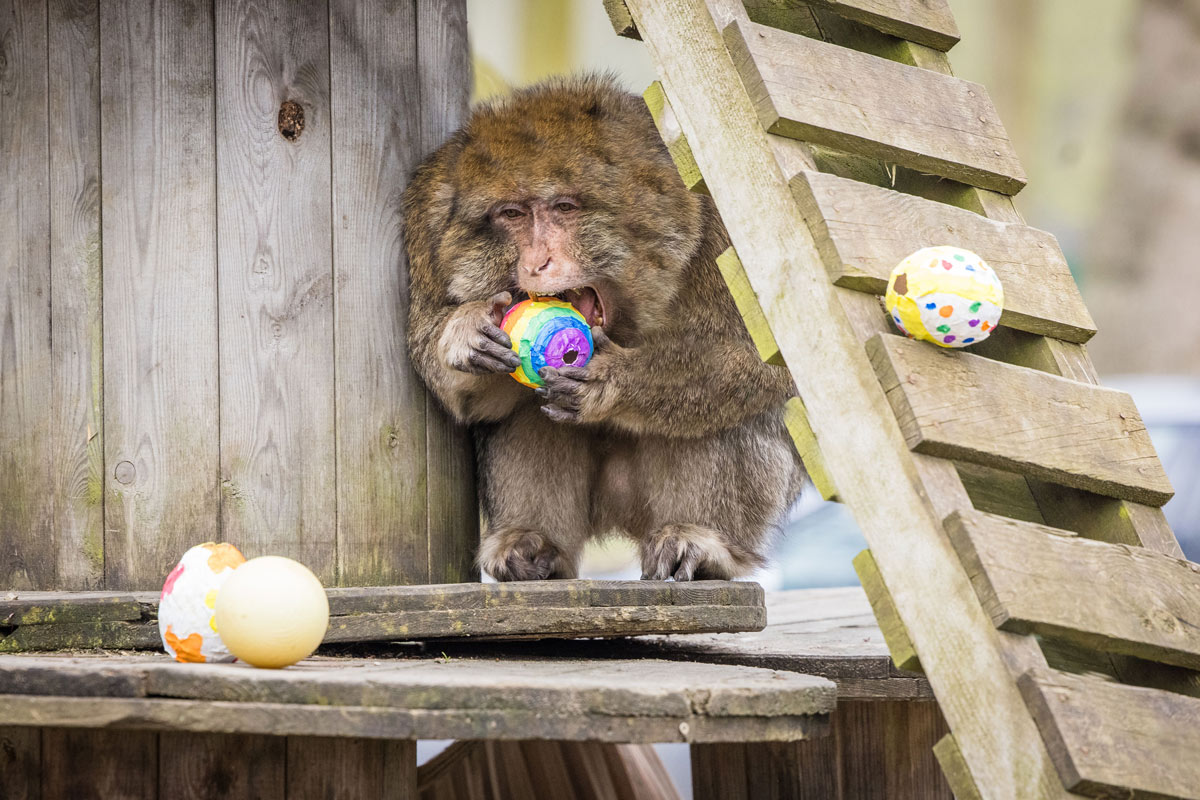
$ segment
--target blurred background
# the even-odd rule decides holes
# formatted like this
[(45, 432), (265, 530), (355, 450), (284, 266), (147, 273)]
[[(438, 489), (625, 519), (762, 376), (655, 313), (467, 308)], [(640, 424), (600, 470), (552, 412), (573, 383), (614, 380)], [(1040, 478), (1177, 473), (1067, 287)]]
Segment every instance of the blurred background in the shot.
[[(1029, 186), (1015, 198), (1027, 223), (1057, 235), (1100, 331), (1088, 346), (1106, 384), (1133, 393), (1178, 495), (1164, 509), (1190, 559), (1200, 560), (1200, 271), (1195, 259), (1200, 247), (1200, 0), (950, 0), (963, 40), (949, 53), (957, 76), (986, 85), (1029, 176)], [(656, 76), (641, 43), (614, 36), (600, 0), (468, 0), (477, 99), (483, 99), (556, 73), (602, 69), (615, 71), (631, 91), (642, 92)], [(849, 559), (866, 545), (845, 508), (806, 495), (795, 509), (780, 538), (772, 569), (756, 577), (770, 589), (857, 584)], [(591, 550), (584, 567), (592, 577), (638, 576), (630, 547), (616, 541)]]

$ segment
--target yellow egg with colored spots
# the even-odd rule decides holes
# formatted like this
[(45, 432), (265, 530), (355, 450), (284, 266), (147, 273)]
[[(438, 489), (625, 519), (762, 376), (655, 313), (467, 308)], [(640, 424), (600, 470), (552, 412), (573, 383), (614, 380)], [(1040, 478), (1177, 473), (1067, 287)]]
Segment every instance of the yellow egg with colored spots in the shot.
[(932, 342), (940, 346), (954, 348), (964, 347), (986, 339), (995, 329), (1002, 314), (1004, 298), (1003, 288), (997, 275), (981, 257), (971, 251), (952, 246), (935, 246), (921, 249), (901, 261), (891, 273), (885, 297), (885, 306), (894, 323), (907, 336)]

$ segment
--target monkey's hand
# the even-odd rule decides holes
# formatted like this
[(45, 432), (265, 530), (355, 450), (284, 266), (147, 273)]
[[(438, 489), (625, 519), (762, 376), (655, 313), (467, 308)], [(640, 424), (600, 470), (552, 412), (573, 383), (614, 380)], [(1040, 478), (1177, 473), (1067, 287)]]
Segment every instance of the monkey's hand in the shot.
[(615, 387), (609, 379), (624, 358), (626, 350), (612, 342), (598, 325), (592, 328), (594, 354), (586, 367), (543, 368), (539, 374), (546, 385), (535, 390), (544, 403), (541, 410), (552, 420), (563, 423), (581, 423), (600, 422), (607, 418), (615, 402)]
[(462, 304), (447, 321), (438, 342), (438, 353), (444, 364), (451, 369), (478, 375), (493, 373), (512, 373), (520, 364), (520, 358), (511, 348), (511, 338), (499, 327), (505, 308), (511, 304), (512, 298), (508, 292), (501, 292), (485, 301), (475, 301)]

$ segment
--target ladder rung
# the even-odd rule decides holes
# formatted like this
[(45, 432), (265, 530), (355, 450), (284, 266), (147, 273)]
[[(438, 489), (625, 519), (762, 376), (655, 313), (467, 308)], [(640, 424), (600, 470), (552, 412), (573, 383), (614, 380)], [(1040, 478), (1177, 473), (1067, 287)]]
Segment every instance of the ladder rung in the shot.
[(1200, 566), (1142, 548), (1095, 541), (1037, 524), (977, 513), (953, 513), (944, 524), (984, 608), (998, 628), (1017, 633), (1034, 633), (1091, 648), (1194, 669), (1200, 668)]
[(768, 131), (851, 152), (872, 156), (984, 188), (1015, 195), (1027, 180), (987, 92), (981, 85), (873, 56), (759, 24), (734, 21), (724, 30), (725, 42), (764, 127)]
[(1046, 669), (1035, 669), (1020, 676), (1019, 687), (1045, 741), (1049, 754), (1066, 788), (1077, 793), (1118, 797), (1200, 798), (1200, 706), (1200, 699), (1159, 690), (1128, 686), (1092, 676), (1078, 675)]
[(1126, 393), (988, 359), (968, 352), (942, 350), (932, 344), (880, 333), (867, 343), (868, 352), (910, 447), (916, 452), (1021, 472), (1032, 477), (1136, 502), (1160, 506), (1171, 498), (1173, 491), (1135, 406)]
[(1020, 224), (994, 221), (968, 210), (831, 175), (805, 170), (791, 181), (794, 193), (819, 242), (829, 242), (820, 251), (835, 284), (883, 295), (892, 269), (911, 253), (925, 246), (952, 244), (977, 252), (1001, 277), (1005, 296), (1003, 326), (1080, 343), (1088, 341), (1096, 330), (1054, 235)]

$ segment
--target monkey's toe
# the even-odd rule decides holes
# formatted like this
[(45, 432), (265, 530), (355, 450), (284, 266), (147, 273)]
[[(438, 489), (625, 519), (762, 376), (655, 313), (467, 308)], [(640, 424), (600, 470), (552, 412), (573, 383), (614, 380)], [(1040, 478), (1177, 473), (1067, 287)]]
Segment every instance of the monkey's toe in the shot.
[(702, 526), (690, 524), (670, 524), (664, 526), (644, 540), (641, 547), (643, 572), (642, 579), (688, 581), (695, 579), (729, 579), (743, 571), (719, 531)]
[(541, 534), (534, 531), (503, 531), (488, 537), (481, 546), (478, 560), (479, 566), (498, 581), (539, 580), (574, 577), (576, 572), (573, 560)]

